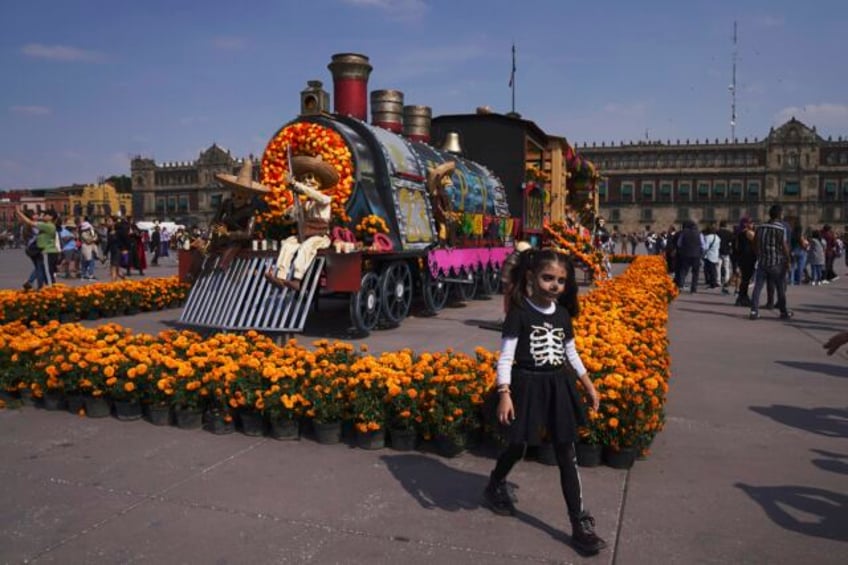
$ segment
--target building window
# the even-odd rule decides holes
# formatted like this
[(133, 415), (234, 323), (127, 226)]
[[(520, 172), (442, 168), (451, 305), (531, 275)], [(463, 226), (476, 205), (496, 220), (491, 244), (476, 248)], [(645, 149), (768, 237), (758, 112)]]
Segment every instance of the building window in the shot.
[(725, 199), (727, 192), (727, 186), (725, 181), (715, 181), (713, 188), (713, 196), (718, 199)]
[(760, 181), (748, 181), (748, 195), (749, 199), (755, 200), (759, 200), (760, 190)]
[(621, 218), (620, 209), (615, 208), (610, 210), (610, 216), (609, 220), (612, 222), (620, 222)]
[(222, 194), (210, 194), (210, 207), (215, 210), (217, 210), (220, 208), (222, 201)]
[(653, 199), (654, 185), (653, 181), (643, 181), (641, 184), (641, 191), (642, 199), (649, 201)]
[[(843, 180), (842, 189), (842, 193), (843, 199), (848, 200), (848, 180)], [(848, 216), (845, 217), (848, 218)]]
[(177, 210), (177, 203), (176, 196), (168, 196), (167, 201), (167, 212), (169, 213), (176, 212)]
[(653, 222), (653, 212), (652, 208), (647, 208), (643, 207), (640, 211), (640, 220), (643, 222)]
[(796, 181), (787, 181), (784, 185), (783, 195), (788, 196), (796, 196), (800, 194), (800, 183)]
[(822, 214), (821, 218), (823, 222), (833, 222), (835, 219), (835, 207), (831, 206), (822, 207)]
[(709, 222), (715, 222), (715, 208), (710, 206), (704, 207), (704, 215), (703, 220)]
[(163, 197), (156, 197), (156, 203), (155, 210), (157, 214), (164, 214), (166, 210), (166, 199)]
[(189, 210), (189, 195), (180, 195), (178, 201), (178, 211), (181, 213), (187, 213)]
[(832, 201), (836, 200), (837, 190), (838, 186), (837, 181), (833, 180), (828, 180), (824, 182), (823, 199), (827, 201)]
[(677, 207), (677, 221), (680, 222), (690, 219), (690, 211), (688, 207)]
[(621, 198), (632, 201), (634, 188), (634, 182), (622, 182), (621, 189)]
[(691, 200), (691, 182), (687, 181), (679, 181), (678, 184), (678, 199), (682, 201), (687, 201)]
[(741, 181), (731, 181), (730, 186), (730, 195), (732, 199), (741, 199), (743, 185)]
[(663, 182), (660, 184), (659, 191), (658, 200), (664, 202), (671, 202), (672, 198), (673, 182)]
[(705, 181), (699, 181), (697, 185), (697, 199), (705, 201), (709, 199), (710, 183)]

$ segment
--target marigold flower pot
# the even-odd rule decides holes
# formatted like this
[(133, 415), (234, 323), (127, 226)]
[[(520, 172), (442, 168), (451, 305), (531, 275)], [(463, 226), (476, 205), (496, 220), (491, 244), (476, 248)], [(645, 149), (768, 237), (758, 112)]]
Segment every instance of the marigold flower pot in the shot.
[(142, 411), (140, 403), (136, 400), (114, 400), (115, 416), (118, 420), (125, 421), (131, 421), (140, 419), (142, 416)]
[(252, 410), (243, 410), (239, 412), (240, 430), (242, 433), (248, 436), (259, 436), (263, 435), (264, 429), (264, 421), (262, 413)]
[(204, 416), (204, 425), (207, 430), (216, 435), (223, 435), (233, 433), (235, 430), (235, 424), (234, 419), (225, 412), (215, 411), (207, 411)]
[(174, 419), (177, 427), (181, 429), (198, 429), (202, 427), (202, 414), (200, 410), (195, 408), (178, 408), (174, 410)]
[(299, 440), (299, 424), (297, 420), (285, 418), (277, 418), (270, 421), (269, 433), (272, 438), (279, 440)]
[(459, 435), (455, 436), (451, 435), (437, 435), (435, 439), (435, 445), (437, 453), (442, 456), (448, 458), (452, 458), (460, 456), (466, 450), (466, 439), (464, 435)]
[(356, 443), (359, 448), (370, 450), (382, 449), (386, 446), (385, 437), (385, 430), (381, 429), (377, 430), (372, 430), (364, 432), (357, 431), (356, 436)]
[(410, 451), (415, 450), (417, 443), (418, 435), (416, 429), (390, 429), (389, 431), (390, 447), (397, 451)]
[(65, 393), (65, 404), (67, 411), (73, 414), (78, 414), (80, 410), (84, 408), (84, 401), (83, 397), (80, 393), (76, 392), (70, 393)]
[(64, 394), (59, 390), (47, 390), (44, 394), (42, 401), (44, 409), (51, 411), (56, 411), (64, 408)]
[(596, 467), (601, 465), (603, 461), (602, 452), (602, 446), (599, 444), (591, 444), (579, 442), (576, 445), (577, 464), (582, 467)]
[(315, 438), (318, 443), (325, 444), (336, 444), (341, 442), (342, 433), (341, 432), (341, 422), (317, 422), (313, 421), (313, 429), (315, 434)]
[(86, 416), (90, 418), (103, 418), (109, 416), (111, 413), (111, 407), (109, 401), (102, 396), (96, 396), (85, 395), (83, 398)]
[(30, 389), (22, 389), (19, 393), (19, 398), (21, 406), (31, 406), (29, 407), (35, 406), (35, 400)]
[(166, 404), (145, 404), (143, 407), (143, 415), (145, 419), (153, 425), (162, 426), (170, 425), (171, 419), (171, 407)]
[(634, 465), (638, 450), (634, 447), (624, 447), (616, 449), (610, 446), (604, 446), (603, 451), (603, 459), (607, 466), (617, 469), (629, 469)]

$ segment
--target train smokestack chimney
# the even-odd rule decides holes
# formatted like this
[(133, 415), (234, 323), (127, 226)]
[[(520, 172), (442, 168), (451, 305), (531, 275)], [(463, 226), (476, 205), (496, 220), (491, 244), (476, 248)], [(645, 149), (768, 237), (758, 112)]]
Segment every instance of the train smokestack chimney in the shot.
[(327, 66), (333, 77), (334, 90), (333, 94), (334, 100), (334, 110), (337, 114), (353, 116), (363, 121), (367, 121), (367, 86), (372, 67), (367, 56), (353, 53), (340, 53), (332, 56), (331, 63)]
[(403, 107), (404, 96), (402, 92), (397, 90), (376, 90), (371, 92), (370, 99), (371, 106), (372, 124), (399, 134), (403, 132)]
[(406, 137), (414, 141), (429, 143), (431, 132), (432, 111), (429, 106), (413, 105), (403, 106), (403, 132)]

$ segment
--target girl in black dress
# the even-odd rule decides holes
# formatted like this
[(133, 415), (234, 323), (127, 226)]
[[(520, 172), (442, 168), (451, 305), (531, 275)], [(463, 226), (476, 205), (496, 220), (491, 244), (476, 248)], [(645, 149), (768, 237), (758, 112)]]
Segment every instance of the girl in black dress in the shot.
[(598, 409), (599, 397), (576, 351), (571, 319), (579, 314), (574, 270), (568, 258), (552, 249), (525, 251), (515, 272), (511, 306), (503, 326), (501, 351), (497, 369), (498, 422), (506, 428), (508, 446), (498, 459), (484, 493), (484, 502), (496, 514), (515, 515), (515, 506), (505, 480), (509, 472), (524, 455), (527, 445), (534, 446), (549, 442), (553, 444), (560, 473), (560, 481), (572, 528), (572, 542), (576, 549), (587, 554), (594, 554), (606, 547), (606, 543), (594, 533), (594, 518), (584, 509), (574, 443), (577, 438), (577, 427), (586, 421), (576, 381), (580, 380), (591, 401), (593, 411)]

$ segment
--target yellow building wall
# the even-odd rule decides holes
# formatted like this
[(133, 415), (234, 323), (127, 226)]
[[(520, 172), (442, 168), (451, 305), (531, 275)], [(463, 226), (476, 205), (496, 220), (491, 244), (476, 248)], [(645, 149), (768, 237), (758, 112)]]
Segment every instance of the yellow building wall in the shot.
[(108, 213), (114, 216), (121, 215), (122, 206), (126, 216), (131, 218), (133, 214), (132, 207), (132, 194), (118, 193), (114, 186), (109, 183), (100, 184), (86, 185), (79, 194), (70, 194), (70, 209), (74, 210), (78, 204), (82, 212), (82, 216), (88, 215), (89, 205), (93, 206), (94, 211), (89, 220), (102, 220)]

